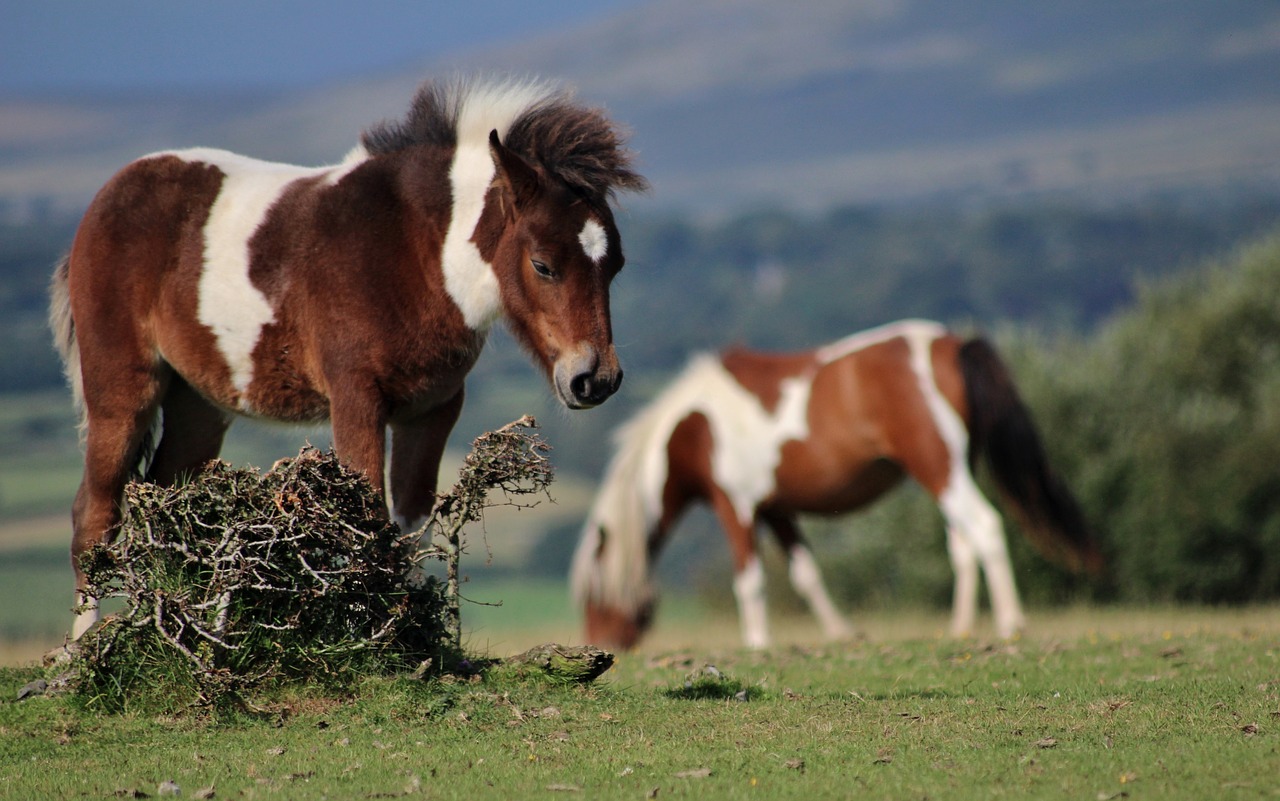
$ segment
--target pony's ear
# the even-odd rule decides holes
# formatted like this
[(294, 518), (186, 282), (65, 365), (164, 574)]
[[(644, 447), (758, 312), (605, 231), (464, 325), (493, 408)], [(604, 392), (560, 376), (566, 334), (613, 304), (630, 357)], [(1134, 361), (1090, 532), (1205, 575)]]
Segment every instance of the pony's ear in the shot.
[(494, 180), (508, 190), (516, 206), (520, 207), (532, 199), (539, 190), (539, 178), (536, 170), (521, 157), (503, 145), (500, 141), (497, 131), (492, 130), (489, 139), (490, 150), (497, 170)]

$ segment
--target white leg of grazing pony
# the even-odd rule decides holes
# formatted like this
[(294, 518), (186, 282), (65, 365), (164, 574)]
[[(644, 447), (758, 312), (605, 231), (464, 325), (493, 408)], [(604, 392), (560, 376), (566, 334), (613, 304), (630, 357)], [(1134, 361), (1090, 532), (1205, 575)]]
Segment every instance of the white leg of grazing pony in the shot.
[(733, 589), (738, 604), (743, 642), (748, 648), (761, 649), (769, 646), (769, 639), (765, 595), (764, 596), (765, 578), (762, 565), (758, 557), (753, 555), (741, 571), (735, 575)]
[(953, 637), (967, 637), (973, 633), (976, 620), (979, 576), (977, 556), (965, 535), (958, 531), (955, 526), (947, 525), (947, 547), (954, 574), (954, 587), (952, 616), (950, 632)]
[[(981, 565), (987, 582), (997, 634), (1005, 639), (1020, 632), (1025, 622), (1014, 580), (1001, 520), (997, 512), (980, 492), (968, 470), (953, 470), (949, 485), (940, 498), (940, 505), (947, 520), (949, 530), (954, 529), (972, 551)], [(957, 573), (957, 597), (959, 597), (961, 576)]]
[(828, 593), (816, 563), (809, 549), (803, 545), (794, 545), (789, 552), (789, 575), (792, 585), (800, 596), (805, 599), (821, 626), (827, 639), (844, 639), (852, 636), (852, 629), (837, 610)]

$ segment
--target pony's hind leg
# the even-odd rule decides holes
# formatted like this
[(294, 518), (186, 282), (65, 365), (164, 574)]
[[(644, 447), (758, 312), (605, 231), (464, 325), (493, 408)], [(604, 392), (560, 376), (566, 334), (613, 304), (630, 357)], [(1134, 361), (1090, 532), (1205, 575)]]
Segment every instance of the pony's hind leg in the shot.
[(981, 492), (965, 461), (970, 442), (962, 419), (940, 389), (925, 350), (913, 345), (913, 369), (917, 377), (914, 408), (903, 407), (901, 411), (912, 424), (892, 429), (889, 455), (934, 497), (946, 520), (949, 553), (956, 573), (955, 600), (951, 633), (960, 637), (972, 632), (976, 609), (977, 579), (974, 562), (980, 564), (986, 579), (997, 632), (1002, 637), (1011, 637), (1023, 627), (1024, 619), (1016, 589), (1000, 516)]
[(950, 630), (951, 636), (961, 638), (970, 636), (974, 631), (977, 610), (979, 570), (976, 555), (966, 536), (956, 526), (948, 524), (946, 528), (947, 534), (947, 548), (954, 575), (953, 609)]
[[(950, 544), (954, 564), (958, 561), (956, 598), (960, 601), (962, 590), (969, 599), (976, 594), (976, 582), (971, 563), (975, 556), (981, 566), (987, 582), (997, 634), (1007, 639), (1021, 631), (1025, 622), (1014, 580), (1002, 523), (997, 512), (981, 493), (968, 470), (955, 469), (946, 489), (938, 496), (939, 504), (947, 521), (949, 538), (954, 536), (962, 542)], [(969, 619), (965, 628), (971, 629), (973, 613), (967, 612)], [(957, 609), (956, 623), (960, 621), (961, 610)]]
[(96, 599), (87, 596), (85, 578), (81, 565), (81, 557), (93, 547), (107, 542), (120, 519), (120, 505), (124, 486), (143, 458), (155, 419), (162, 380), (153, 372), (131, 372), (122, 370), (115, 373), (116, 381), (96, 387), (86, 380), (85, 403), (86, 426), (84, 474), (72, 508), (73, 535), (71, 549), (71, 558), (76, 579), (75, 605), (79, 610), (72, 626), (72, 638), (77, 639), (97, 622), (99, 615)]
[(779, 544), (787, 554), (790, 580), (795, 590), (807, 603), (823, 630), (825, 637), (829, 639), (847, 639), (853, 636), (853, 630), (836, 608), (828, 592), (816, 562), (795, 521), (791, 516), (774, 513), (760, 515), (773, 532)]

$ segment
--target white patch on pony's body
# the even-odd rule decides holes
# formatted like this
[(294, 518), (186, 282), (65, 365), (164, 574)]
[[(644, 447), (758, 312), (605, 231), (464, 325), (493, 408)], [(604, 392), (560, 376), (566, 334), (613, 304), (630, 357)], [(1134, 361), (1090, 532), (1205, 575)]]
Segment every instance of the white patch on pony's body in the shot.
[(926, 327), (913, 327), (901, 333), (908, 343), (911, 367), (917, 378), (918, 386), (941, 436), (948, 449), (953, 476), (958, 466), (963, 466), (967, 460), (968, 437), (967, 428), (959, 415), (938, 389), (933, 371), (931, 345), (943, 332), (940, 327), (936, 331)]
[(770, 414), (757, 396), (748, 391), (720, 366), (724, 379), (711, 382), (704, 411), (710, 424), (713, 442), (712, 469), (717, 483), (729, 497), (741, 524), (749, 529), (753, 524), (756, 507), (776, 489), (776, 470), (781, 460), (781, 447), (787, 441), (805, 439), (809, 434), (807, 414), (812, 375), (786, 379), (781, 384), (781, 395), (776, 413)]
[(489, 84), (457, 84), (452, 91), (457, 103), (457, 146), (449, 174), (453, 201), (452, 212), (442, 251), (443, 270), (446, 289), (470, 329), (483, 332), (491, 327), (501, 313), (501, 301), (498, 281), (491, 265), (483, 259), (472, 238), (484, 208), (486, 195), (496, 172), (488, 141), (490, 132), (496, 130), (500, 140), (504, 139), (511, 125), (520, 115), (555, 92), (551, 85), (537, 82), (512, 81)]
[(586, 255), (598, 266), (607, 253), (608, 244), (607, 235), (602, 225), (593, 218), (588, 218), (579, 234), (578, 239)]
[(490, 264), (484, 260), (471, 237), (483, 211), (485, 195), (495, 175), (495, 167), (487, 144), (459, 143), (450, 172), (453, 201), (452, 214), (443, 245), (442, 264), (446, 290), (462, 314), (467, 327), (479, 331), (488, 330), (496, 320), (501, 310), (498, 280)]
[[(783, 380), (777, 411), (771, 414), (759, 399), (740, 384), (715, 356), (702, 356), (694, 359), (673, 385), (655, 404), (665, 413), (662, 427), (664, 443), (681, 420), (695, 412), (703, 414), (711, 429), (713, 443), (712, 470), (716, 482), (728, 495), (742, 525), (749, 527), (753, 524), (756, 506), (776, 488), (775, 471), (781, 459), (781, 447), (786, 441), (805, 439), (808, 435), (807, 415), (812, 375), (805, 375)], [(661, 512), (661, 495), (667, 469), (664, 449), (658, 448), (647, 465), (648, 470), (641, 483), (649, 520), (656, 519)]]
[(212, 330), (228, 367), (239, 407), (247, 411), (244, 395), (253, 379), (252, 354), (264, 327), (275, 320), (270, 300), (251, 283), (249, 243), (272, 207), (292, 183), (300, 179), (322, 175), (334, 168), (308, 168), (262, 161), (220, 150), (198, 148), (157, 154), (177, 157), (192, 163), (205, 163), (217, 168), (225, 175), (204, 227), (204, 268), (200, 276), (197, 309), (198, 320)]

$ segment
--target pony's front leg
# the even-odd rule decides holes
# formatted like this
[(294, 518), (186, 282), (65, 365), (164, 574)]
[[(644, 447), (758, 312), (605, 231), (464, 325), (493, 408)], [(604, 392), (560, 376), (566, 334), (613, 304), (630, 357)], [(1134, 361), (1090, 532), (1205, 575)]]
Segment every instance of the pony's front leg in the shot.
[(779, 513), (761, 514), (762, 519), (768, 524), (779, 544), (787, 554), (790, 580), (795, 590), (804, 599), (819, 622), (827, 639), (835, 640), (852, 638), (853, 630), (836, 608), (827, 590), (816, 562), (793, 517)]
[(427, 413), (409, 421), (392, 423), (392, 443), (390, 485), (392, 504), (395, 518), (403, 532), (414, 531), (430, 515), (435, 501), (439, 466), (449, 434), (455, 425), (463, 405), (464, 392), (460, 390), (454, 397)]
[(733, 556), (735, 575), (733, 582), (733, 589), (739, 610), (742, 639), (747, 648), (760, 649), (767, 647), (770, 642), (768, 627), (765, 594), (765, 575), (757, 551), (754, 533), (754, 520), (744, 522), (739, 519), (732, 503), (722, 491), (713, 493), (712, 505), (728, 540)]
[(384, 469), (387, 416), (385, 404), (377, 390), (359, 391), (349, 383), (341, 392), (335, 391), (330, 401), (330, 413), (334, 449), (340, 461), (350, 469), (364, 474), (379, 494), (385, 493)]

